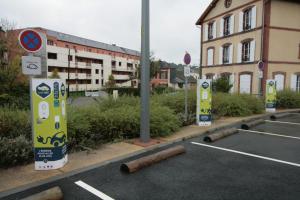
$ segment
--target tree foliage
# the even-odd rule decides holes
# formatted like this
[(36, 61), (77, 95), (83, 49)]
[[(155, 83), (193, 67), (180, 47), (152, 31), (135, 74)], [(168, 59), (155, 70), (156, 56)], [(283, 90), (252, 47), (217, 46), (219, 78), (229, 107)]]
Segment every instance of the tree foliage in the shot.
[(230, 82), (229, 78), (225, 76), (223, 76), (213, 81), (213, 91), (216, 92), (229, 93), (229, 92), (233, 86)]

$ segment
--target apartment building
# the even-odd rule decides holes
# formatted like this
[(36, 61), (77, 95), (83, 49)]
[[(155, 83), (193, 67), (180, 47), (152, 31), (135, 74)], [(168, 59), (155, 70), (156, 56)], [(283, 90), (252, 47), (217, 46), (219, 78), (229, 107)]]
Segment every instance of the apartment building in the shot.
[(222, 76), (228, 77), (233, 87), (231, 92), (254, 94), (259, 94), (264, 91), (266, 79), (275, 79), (277, 82), (277, 89), (282, 90), (285, 88), (300, 91), (300, 1), (290, 0), (213, 0), (199, 19), (196, 24), (201, 26), (201, 57), (202, 77), (212, 79)]
[(65, 79), (69, 85), (71, 91), (75, 91), (98, 90), (104, 87), (106, 82), (109, 80), (109, 76), (113, 75), (117, 86), (124, 87), (137, 85), (135, 78), (136, 76), (136, 70), (140, 61), (140, 52), (113, 45), (111, 45), (83, 38), (39, 27), (37, 28), (32, 28), (46, 35), (47, 41), (46, 49), (47, 59), (47, 77), (51, 76), (55, 70), (57, 71), (60, 78)]

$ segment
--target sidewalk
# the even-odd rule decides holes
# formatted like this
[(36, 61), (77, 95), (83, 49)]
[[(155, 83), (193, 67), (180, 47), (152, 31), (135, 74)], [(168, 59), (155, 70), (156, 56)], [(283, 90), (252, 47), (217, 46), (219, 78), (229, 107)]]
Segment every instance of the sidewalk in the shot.
[(199, 127), (195, 125), (188, 126), (183, 128), (176, 133), (172, 135), (161, 139), (161, 144), (156, 145), (151, 147), (144, 148), (130, 143), (131, 142), (120, 142), (111, 144), (107, 144), (103, 145), (98, 149), (90, 152), (80, 152), (74, 153), (69, 155), (69, 161), (67, 165), (63, 168), (58, 170), (48, 171), (34, 171), (34, 164), (28, 164), (30, 165), (16, 167), (4, 170), (0, 170), (0, 193), (9, 190), (35, 183), (37, 184), (42, 181), (53, 178), (57, 178), (68, 173), (75, 173), (97, 165), (99, 166), (102, 164), (108, 163), (113, 160), (118, 160), (130, 155), (139, 153), (147, 151), (147, 150), (156, 148), (164, 144), (180, 141), (184, 139), (188, 139), (205, 133), (208, 131), (213, 131), (222, 127), (254, 118), (265, 116), (265, 114), (261, 115), (256, 115), (249, 117), (225, 118), (220, 119), (215, 121), (211, 127)]

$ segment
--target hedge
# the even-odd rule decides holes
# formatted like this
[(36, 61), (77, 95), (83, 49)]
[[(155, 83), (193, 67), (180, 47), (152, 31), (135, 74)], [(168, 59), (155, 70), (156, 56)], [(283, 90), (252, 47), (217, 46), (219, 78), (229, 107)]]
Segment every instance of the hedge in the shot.
[(298, 92), (293, 91), (289, 90), (284, 90), (286, 91), (282, 91), (278, 92), (277, 97), (277, 107), (280, 108), (287, 108), (291, 109), (296, 108), (300, 108), (300, 93)]
[[(68, 141), (69, 151), (76, 151), (81, 150), (86, 147), (89, 148), (95, 148), (101, 144), (127, 138), (134, 138), (139, 136), (140, 122), (140, 98), (132, 96), (122, 96), (116, 100), (111, 98), (105, 99), (98, 103), (87, 107), (68, 107)], [(32, 156), (31, 129), (30, 124), (29, 111), (21, 110), (14, 108), (0, 108), (0, 167), (7, 167), (32, 161)], [(188, 92), (188, 121), (184, 122), (184, 91), (169, 93), (158, 95), (159, 94), (152, 95), (150, 105), (150, 133), (152, 137), (163, 137), (172, 134), (182, 126), (194, 123), (196, 114), (196, 93), (194, 89)], [(264, 111), (264, 106), (263, 101), (252, 96), (248, 95), (226, 94), (218, 93), (213, 96), (213, 112), (214, 116), (243, 116), (261, 113)]]

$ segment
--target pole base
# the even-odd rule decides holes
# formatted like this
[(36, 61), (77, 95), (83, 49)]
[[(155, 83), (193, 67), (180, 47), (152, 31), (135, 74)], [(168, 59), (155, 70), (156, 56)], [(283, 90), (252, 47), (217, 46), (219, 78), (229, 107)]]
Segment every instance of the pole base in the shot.
[(135, 139), (133, 142), (133, 144), (139, 146), (143, 147), (147, 147), (159, 144), (163, 141), (161, 141), (157, 139), (150, 139), (149, 142), (145, 143), (143, 142), (139, 139)]

